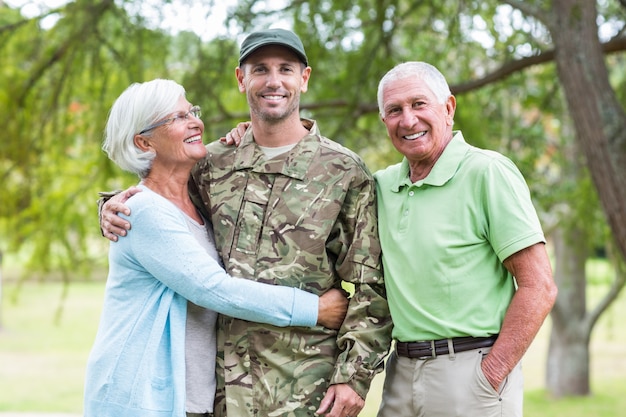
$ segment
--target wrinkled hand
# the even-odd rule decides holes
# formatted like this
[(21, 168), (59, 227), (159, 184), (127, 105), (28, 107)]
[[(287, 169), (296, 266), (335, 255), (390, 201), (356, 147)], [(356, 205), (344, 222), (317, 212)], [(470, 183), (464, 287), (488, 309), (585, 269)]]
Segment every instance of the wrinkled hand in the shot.
[[(337, 384), (330, 386), (317, 411), (316, 414), (328, 417), (357, 417), (360, 412), (363, 408), (365, 403), (364, 399), (359, 396), (348, 384)], [(330, 412), (326, 413), (329, 408), (330, 408)]]
[(106, 202), (102, 206), (100, 214), (100, 225), (103, 236), (112, 241), (117, 241), (119, 236), (125, 236), (131, 227), (130, 223), (119, 216), (118, 213), (120, 212), (130, 216), (130, 210), (124, 203), (133, 195), (143, 190), (137, 187), (131, 187), (126, 190), (119, 193), (111, 198)]
[(249, 122), (241, 122), (234, 128), (223, 137), (220, 138), (220, 142), (228, 145), (232, 145), (239, 146), (244, 135), (251, 123)]
[(343, 290), (334, 288), (319, 297), (318, 318), (318, 324), (327, 328), (338, 330), (341, 326), (346, 315), (349, 302), (347, 296), (348, 294)]
[(503, 379), (497, 376), (497, 371), (496, 373), (497, 365), (491, 363), (493, 358), (492, 356), (491, 358), (489, 353), (484, 358), (481, 363), (481, 368), (484, 375), (487, 380), (495, 392), (499, 392), (499, 388), (501, 383), (502, 383)]

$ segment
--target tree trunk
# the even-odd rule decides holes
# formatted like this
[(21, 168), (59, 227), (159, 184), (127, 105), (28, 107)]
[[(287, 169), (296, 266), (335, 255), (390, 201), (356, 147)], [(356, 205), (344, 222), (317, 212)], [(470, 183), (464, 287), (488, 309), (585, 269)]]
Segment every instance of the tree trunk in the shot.
[(589, 351), (590, 331), (586, 318), (586, 283), (585, 264), (587, 257), (586, 240), (583, 233), (573, 228), (566, 230), (557, 227), (551, 235), (554, 244), (555, 258), (555, 270), (554, 277), (559, 290), (555, 305), (551, 313), (552, 323), (547, 361), (546, 384), (548, 391), (555, 397), (588, 395), (590, 391), (589, 378)]
[(622, 256), (626, 257), (626, 115), (610, 84), (604, 57), (598, 36), (596, 0), (553, 0), (550, 31), (555, 45), (555, 55), (558, 74), (576, 131), (576, 139), (586, 158), (588, 166), (613, 235)]

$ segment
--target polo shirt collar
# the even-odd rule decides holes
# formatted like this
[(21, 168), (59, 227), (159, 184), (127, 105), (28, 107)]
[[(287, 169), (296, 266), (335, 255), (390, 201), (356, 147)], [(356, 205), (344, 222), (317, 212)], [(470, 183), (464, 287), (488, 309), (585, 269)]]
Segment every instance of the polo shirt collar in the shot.
[[(423, 179), (416, 182), (415, 185), (420, 186), (425, 184), (433, 186), (442, 186), (447, 182), (455, 175), (462, 160), (467, 151), (468, 145), (465, 141), (461, 131), (453, 131), (453, 137), (446, 147), (428, 175)], [(399, 172), (399, 176), (394, 191), (397, 192), (404, 186), (409, 186), (413, 185), (409, 176), (409, 164), (406, 156), (402, 162)]]

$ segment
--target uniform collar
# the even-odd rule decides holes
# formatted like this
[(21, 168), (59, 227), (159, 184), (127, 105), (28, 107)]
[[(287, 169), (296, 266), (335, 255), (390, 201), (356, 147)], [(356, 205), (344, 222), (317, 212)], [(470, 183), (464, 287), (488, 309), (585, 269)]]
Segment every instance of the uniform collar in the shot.
[(305, 178), (310, 165), (312, 164), (320, 146), (321, 136), (317, 124), (314, 120), (305, 119), (301, 119), (302, 125), (309, 130), (309, 134), (304, 137), (285, 155), (281, 155), (276, 158), (269, 160), (266, 159), (264, 153), (254, 141), (251, 129), (246, 132), (243, 137), (240, 145), (237, 149), (233, 167), (234, 170), (245, 170), (250, 169), (255, 172), (273, 174), (280, 174), (301, 180)]

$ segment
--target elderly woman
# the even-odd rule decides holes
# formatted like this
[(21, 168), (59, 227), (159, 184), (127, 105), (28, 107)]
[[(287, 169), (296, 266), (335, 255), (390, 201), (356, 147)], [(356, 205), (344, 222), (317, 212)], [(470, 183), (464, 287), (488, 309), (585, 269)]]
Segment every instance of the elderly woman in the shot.
[(88, 361), (85, 386), (84, 416), (88, 417), (127, 416), (140, 417), (173, 416), (211, 416), (215, 391), (215, 362), (216, 350), (215, 327), (217, 313), (280, 326), (313, 326), (317, 324), (332, 328), (340, 326), (348, 302), (337, 289), (320, 297), (293, 288), (262, 284), (251, 280), (231, 278), (220, 266), (209, 223), (198, 212), (188, 196), (187, 183), (192, 166), (207, 153), (202, 141), (203, 123), (199, 118), (201, 110), (187, 101), (183, 87), (173, 81), (159, 79), (131, 86), (114, 103), (109, 116), (103, 148), (111, 159), (123, 169), (139, 175), (141, 191), (128, 200), (134, 232), (110, 245), (109, 271), (101, 320), (95, 342)]

